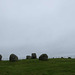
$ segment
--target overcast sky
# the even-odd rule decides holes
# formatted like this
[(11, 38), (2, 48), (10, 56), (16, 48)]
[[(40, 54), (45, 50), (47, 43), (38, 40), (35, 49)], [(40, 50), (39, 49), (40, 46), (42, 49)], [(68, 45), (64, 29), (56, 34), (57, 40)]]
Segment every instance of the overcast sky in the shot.
[(31, 55), (31, 53), (36, 52), (38, 56), (43, 53), (47, 53), (49, 57), (53, 57), (66, 56), (75, 55), (75, 0), (0, 0), (0, 54), (2, 54), (3, 58), (3, 59), (7, 59), (11, 53), (17, 54), (16, 55), (20, 58), (25, 58), (26, 55)]

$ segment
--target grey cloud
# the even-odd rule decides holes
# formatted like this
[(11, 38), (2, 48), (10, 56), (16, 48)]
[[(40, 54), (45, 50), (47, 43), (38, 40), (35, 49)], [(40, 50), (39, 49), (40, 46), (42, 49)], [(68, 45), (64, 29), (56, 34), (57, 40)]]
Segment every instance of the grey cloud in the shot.
[(0, 53), (2, 53), (4, 58), (9, 56), (9, 54), (14, 53), (18, 55), (20, 59), (21, 58), (23, 58), (27, 55), (26, 54), (33, 52), (37, 52), (38, 56), (42, 53), (46, 53), (51, 57), (55, 56), (56, 57), (61, 56), (74, 55), (75, 50), (74, 52), (75, 46), (74, 48), (75, 42), (75, 21), (74, 23), (75, 15), (75, 0), (36, 0), (16, 0), (18, 1), (12, 0), (0, 0)]

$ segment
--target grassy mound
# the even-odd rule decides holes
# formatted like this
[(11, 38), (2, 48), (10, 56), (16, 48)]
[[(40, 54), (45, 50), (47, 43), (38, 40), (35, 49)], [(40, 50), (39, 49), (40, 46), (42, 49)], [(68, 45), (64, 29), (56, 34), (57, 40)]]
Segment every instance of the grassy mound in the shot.
[(57, 59), (50, 59), (47, 61), (40, 61), (37, 59), (32, 59), (24, 60), (20, 60), (16, 62), (2, 61), (0, 61), (0, 75), (75, 75), (75, 59), (63, 59), (59, 58)]

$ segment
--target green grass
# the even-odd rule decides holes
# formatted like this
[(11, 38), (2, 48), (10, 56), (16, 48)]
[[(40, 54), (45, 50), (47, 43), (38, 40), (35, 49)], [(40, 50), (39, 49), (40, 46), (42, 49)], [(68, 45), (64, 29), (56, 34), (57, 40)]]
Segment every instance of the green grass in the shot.
[(50, 59), (47, 61), (39, 61), (38, 59), (34, 59), (33, 61), (33, 59), (27, 60), (20, 60), (16, 62), (2, 61), (0, 61), (0, 75), (75, 75), (75, 59), (64, 59), (58, 58), (56, 59)]

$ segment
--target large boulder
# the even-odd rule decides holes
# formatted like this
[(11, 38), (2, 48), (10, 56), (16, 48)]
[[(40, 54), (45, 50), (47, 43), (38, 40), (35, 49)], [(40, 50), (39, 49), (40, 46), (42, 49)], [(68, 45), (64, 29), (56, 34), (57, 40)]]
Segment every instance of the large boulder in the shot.
[(43, 60), (44, 61), (48, 60), (48, 55), (47, 54), (43, 54), (39, 56), (39, 60)]
[(2, 59), (2, 55), (0, 55), (0, 62)]
[(32, 54), (31, 58), (34, 59), (36, 59), (37, 58), (36, 53), (32, 53)]
[(27, 59), (31, 59), (31, 56), (27, 55), (26, 58)]
[(64, 57), (61, 57), (62, 60)]
[(71, 59), (71, 57), (68, 57), (68, 59)]
[(18, 61), (18, 57), (14, 54), (11, 54), (9, 58), (9, 61), (13, 62)]

